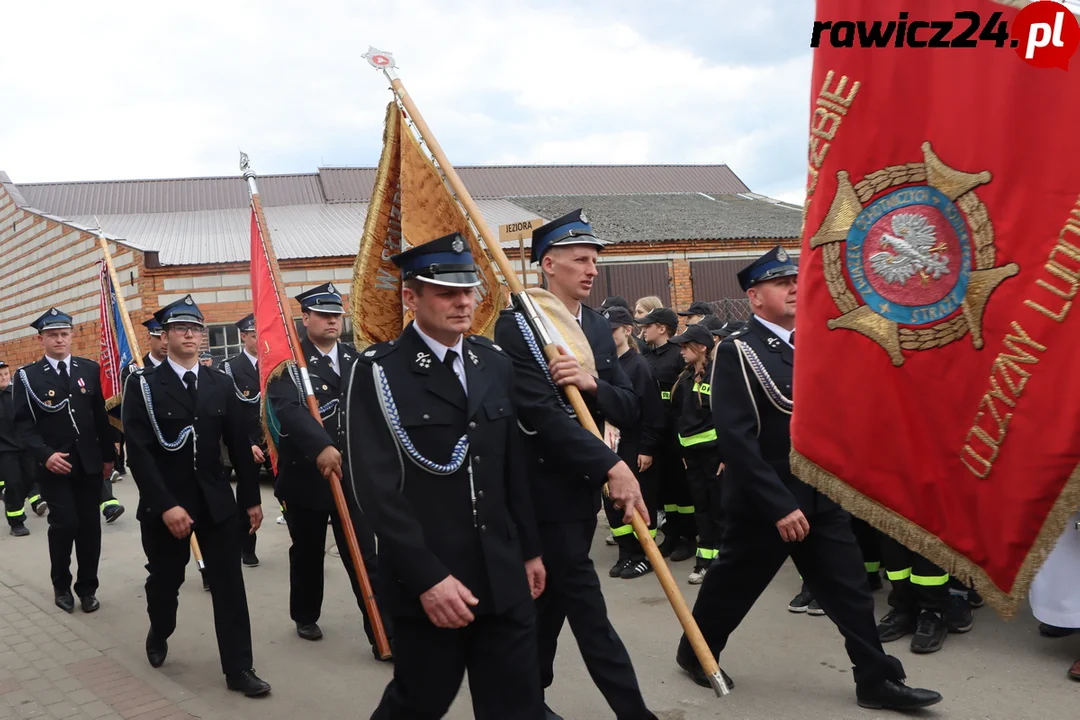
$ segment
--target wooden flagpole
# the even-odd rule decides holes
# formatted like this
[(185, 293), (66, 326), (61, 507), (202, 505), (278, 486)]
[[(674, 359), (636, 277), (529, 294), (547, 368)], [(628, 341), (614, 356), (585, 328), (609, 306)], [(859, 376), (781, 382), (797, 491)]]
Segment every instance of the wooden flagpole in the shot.
[[(396, 72), (396, 64), (391, 53), (370, 48), (365, 57), (371, 65), (385, 74), (397, 99), (431, 153), (454, 193), (473, 223), (508, 284), (512, 295), (542, 344), (544, 353), (550, 362), (561, 354), (559, 349), (548, 336), (540, 319), (538, 309), (526, 292), (524, 286), (513, 265), (504, 252), (495, 234), (491, 231), (478, 207), (434, 136)], [(670, 570), (651, 536), (646, 521), (634, 510), (631, 524), (694, 651), (697, 658), (718, 696), (727, 695), (730, 691), (723, 679), (719, 666), (695, 621)], [(582, 426), (599, 438), (603, 439), (577, 387), (570, 385), (563, 389)]]
[[(284, 286), (270, 236), (255, 178), (255, 174), (250, 168), (248, 156), (241, 152), (241, 169), (247, 184), (260, 235), (260, 241), (267, 260), (289, 341), (293, 359), (299, 371), (309, 411), (313, 418), (322, 425), (322, 420), (295, 325), (292, 320), (289, 299), (284, 290)], [(373, 590), (361, 553), (348, 505), (342, 488), (341, 479), (335, 472), (329, 476), (330, 489), (346, 536), (347, 546), (355, 573), (363, 595), (363, 601), (376, 642), (376, 649), (381, 659), (386, 660), (392, 657), (392, 653)]]
[[(100, 220), (95, 216), (99, 245), (103, 253), (124, 328), (133, 358), (133, 362), (141, 369), (143, 368), (142, 354), (135, 335), (130, 317), (108, 245)], [(200, 572), (204, 572), (205, 566), (200, 547), (193, 530), (190, 537), (190, 546)], [(121, 398), (123, 391), (121, 387)]]

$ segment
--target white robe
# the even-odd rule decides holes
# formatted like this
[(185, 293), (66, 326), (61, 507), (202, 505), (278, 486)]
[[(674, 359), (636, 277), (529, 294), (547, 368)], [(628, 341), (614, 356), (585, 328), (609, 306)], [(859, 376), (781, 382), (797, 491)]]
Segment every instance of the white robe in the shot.
[(1029, 598), (1034, 616), (1041, 622), (1064, 628), (1080, 628), (1080, 531), (1076, 528), (1080, 519), (1080, 512), (1076, 512), (1070, 519), (1056, 545), (1032, 583)]

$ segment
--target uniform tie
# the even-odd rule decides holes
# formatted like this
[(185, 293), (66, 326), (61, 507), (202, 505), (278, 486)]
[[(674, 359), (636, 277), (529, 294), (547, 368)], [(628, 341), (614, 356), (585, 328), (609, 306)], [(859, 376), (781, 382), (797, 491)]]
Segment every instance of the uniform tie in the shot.
[(194, 372), (189, 370), (184, 374), (183, 379), (187, 388), (189, 395), (191, 398), (193, 407), (197, 406), (197, 376)]
[(58, 362), (58, 374), (65, 388), (69, 388), (70, 382), (70, 377), (68, 371), (66, 362), (62, 360)]
[(789, 342), (793, 347), (795, 343), (795, 332), (796, 331), (792, 330), (789, 337)]
[(459, 356), (455, 350), (449, 348), (444, 357), (443, 362), (446, 367), (457, 376), (457, 372), (454, 366), (455, 362)]

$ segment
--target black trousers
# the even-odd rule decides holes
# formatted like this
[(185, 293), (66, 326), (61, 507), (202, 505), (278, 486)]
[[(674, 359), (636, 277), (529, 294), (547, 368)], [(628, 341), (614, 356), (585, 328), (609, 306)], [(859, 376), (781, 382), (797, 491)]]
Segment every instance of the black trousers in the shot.
[[(320, 616), (324, 592), (324, 562), (327, 525), (329, 519), (342, 563), (348, 575), (357, 604), (363, 616), (364, 629), (370, 643), (374, 645), (375, 639), (363, 600), (363, 595), (353, 567), (342, 523), (337, 510), (315, 510), (286, 503), (284, 514), (292, 541), (289, 552), (290, 568), (290, 617), (298, 624), (309, 624), (317, 622)], [(377, 588), (377, 559), (374, 534), (358, 511), (350, 510), (364, 562), (373, 588)], [(389, 613), (381, 612), (385, 628), (389, 637), (392, 629), (387, 621)]]
[[(900, 661), (884, 653), (876, 628), (874, 606), (860, 552), (852, 531), (849, 514), (837, 509), (809, 517), (810, 533), (802, 542), (784, 543), (774, 525), (750, 516), (730, 514), (718, 557), (711, 566), (696, 600), (693, 614), (711, 650), (719, 657), (728, 639), (787, 558), (791, 557), (813, 595), (844, 637), (848, 654), (854, 666), (854, 680), (859, 685), (906, 677)], [(692, 653), (685, 635), (681, 641), (680, 652)]]
[(882, 564), (882, 534), (862, 519), (852, 516), (852, 527), (864, 561), (864, 567), (867, 573), (878, 573)]
[(882, 547), (887, 576), (890, 580), (891, 588), (888, 598), (889, 605), (895, 609), (917, 615), (920, 611), (927, 610), (943, 612), (947, 606), (949, 598), (949, 574), (922, 556), (910, 550), (889, 536), (882, 536)]
[[(613, 536), (620, 550), (620, 555), (627, 554), (636, 559), (645, 557), (645, 553), (631, 525), (623, 522), (623, 511), (615, 509), (612, 500), (605, 495), (603, 499), (603, 507)], [(643, 473), (638, 471), (637, 455), (635, 453), (632, 460), (624, 458), (638, 479), (644, 502), (649, 513), (649, 528), (654, 539), (656, 534), (657, 504), (657, 484), (658, 476), (653, 467)]]
[(101, 472), (88, 474), (82, 472), (76, 460), (72, 474), (56, 475), (43, 468), (39, 469), (38, 476), (43, 498), (49, 505), (48, 522), (49, 526), (48, 535), (52, 584), (56, 592), (69, 592), (72, 586), (70, 567), (73, 545), (79, 566), (73, 590), (78, 597), (95, 594), (99, 585), (97, 576), (101, 547), (101, 522), (99, 518), (99, 505), (102, 495), (103, 478)]
[[(246, 554), (254, 554), (256, 550), (257, 538), (257, 533), (250, 533), (250, 520), (247, 513), (247, 508), (239, 507), (238, 505), (237, 524), (241, 532), (242, 544), (242, 552)], [(268, 453), (264, 447), (264, 452), (267, 458), (262, 466), (267, 472), (270, 478), (274, 479), (273, 467)]]
[(595, 519), (556, 523), (544, 523), (539, 526), (547, 575), (546, 591), (537, 599), (539, 668), (541, 684), (546, 689), (552, 684), (554, 677), (553, 665), (557, 649), (559, 635), (565, 621), (569, 623), (590, 676), (619, 720), (655, 719), (654, 715), (646, 708), (630, 658), (624, 645), (609, 620), (599, 580), (589, 554), (596, 525)]
[(459, 691), (463, 676), (467, 672), (475, 719), (481, 720), (540, 720), (544, 717), (542, 692), (537, 667), (536, 640), (536, 616), (534, 603), (527, 601), (504, 614), (477, 616), (473, 623), (462, 629), (441, 629), (433, 626), (426, 616), (394, 616), (394, 676), (371, 720), (433, 720), (444, 716)]
[(32, 504), (40, 501), (40, 493), (36, 479), (37, 467), (29, 453), (17, 452), (0, 452), (0, 480), (4, 481), (4, 499), (6, 518), (10, 526), (14, 527), (24, 524), (26, 517), (24, 506), (28, 499)]
[[(198, 512), (194, 527), (203, 556), (212, 601), (215, 629), (222, 670), (226, 674), (234, 674), (253, 667), (249, 612), (240, 560), (239, 536), (232, 522), (202, 522), (200, 518), (210, 518), (210, 512)], [(178, 539), (171, 534), (159, 515), (141, 520), (142, 543), (147, 559), (148, 575), (145, 586), (149, 619), (155, 634), (166, 639), (175, 631), (179, 589), (184, 581), (186, 567), (190, 558), (190, 538)]]
[(666, 541), (670, 539), (681, 539), (691, 544), (696, 542), (696, 526), (694, 516), (695, 509), (693, 497), (686, 475), (681, 452), (678, 448), (676, 440), (669, 445), (662, 446), (653, 460), (659, 474), (657, 479), (659, 503), (665, 513), (665, 525), (663, 530)]
[(705, 443), (682, 449), (686, 464), (686, 476), (694, 502), (694, 516), (697, 532), (696, 567), (707, 567), (717, 555), (720, 541), (723, 532), (724, 514), (721, 502), (721, 492), (720, 479), (716, 473), (720, 463), (719, 454), (714, 443)]

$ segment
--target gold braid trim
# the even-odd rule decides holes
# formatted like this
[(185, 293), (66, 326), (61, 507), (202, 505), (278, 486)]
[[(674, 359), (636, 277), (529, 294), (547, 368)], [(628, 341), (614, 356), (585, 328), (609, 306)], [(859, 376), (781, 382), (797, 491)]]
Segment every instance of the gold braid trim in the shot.
[(866, 496), (839, 478), (819, 466), (793, 448), (790, 454), (792, 473), (837, 502), (845, 509), (915, 552), (925, 557), (962, 582), (972, 584), (1003, 619), (1008, 620), (1014, 616), (1040, 567), (1055, 546), (1072, 514), (1080, 507), (1080, 465), (1073, 470), (1045, 521), (1018, 572), (1011, 589), (1000, 589), (979, 566), (953, 549), (936, 536), (901, 515)]
[(839, 310), (846, 315), (859, 307), (859, 302), (849, 290), (844, 273), (844, 264), (842, 260), (843, 244), (838, 242), (834, 242), (823, 245), (823, 266), (827, 286)]
[(266, 442), (273, 466), (276, 473), (278, 458), (278, 449), (274, 443), (272, 434), (269, 430), (267, 418), (267, 406), (269, 402), (269, 398), (266, 391), (269, 387), (270, 383), (285, 373), (290, 361), (284, 361), (274, 368), (268, 376), (266, 386), (261, 389), (260, 414), (260, 428), (262, 435), (262, 439)]
[(926, 181), (926, 173), (924, 163), (910, 163), (902, 165), (889, 166), (868, 175), (859, 183), (853, 187), (861, 204), (865, 205), (873, 196), (883, 190), (893, 186), (911, 183), (922, 183)]

